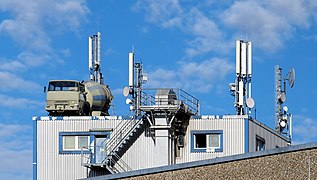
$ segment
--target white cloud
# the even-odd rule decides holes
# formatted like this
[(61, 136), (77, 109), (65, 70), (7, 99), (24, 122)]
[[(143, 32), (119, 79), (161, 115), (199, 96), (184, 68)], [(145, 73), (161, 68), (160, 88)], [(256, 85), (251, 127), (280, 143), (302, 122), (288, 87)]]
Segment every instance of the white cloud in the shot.
[(0, 150), (1, 152), (0, 157), (1, 161), (0, 168), (0, 179), (7, 179), (9, 178), (13, 180), (18, 179), (31, 179), (32, 177), (32, 126), (27, 125), (11, 124), (0, 124), (0, 137), (1, 135), (0, 141), (1, 145)]
[(267, 51), (273, 52), (282, 48), (288, 39), (293, 37), (294, 33), (299, 29), (308, 29), (313, 22), (311, 17), (315, 17), (315, 22), (317, 19), (317, 12), (316, 14), (317, 5), (316, 1), (309, 1), (295, 0), (291, 1), (279, 0), (258, 1), (249, 0), (243, 1), (213, 2), (214, 1), (192, 3), (191, 1), (181, 1), (173, 0), (160, 2), (152, 1), (139, 0), (134, 7), (135, 10), (145, 12), (145, 18), (148, 22), (159, 26), (163, 28), (176, 29), (193, 37), (188, 40), (188, 46), (185, 51), (191, 57), (211, 52), (216, 52), (225, 53), (234, 46), (230, 42), (236, 39), (243, 38), (247, 35), (249, 39), (255, 43), (257, 48)]
[(4, 59), (0, 61), (1, 64), (0, 69), (1, 70), (12, 72), (21, 71), (19, 72), (24, 71), (27, 69), (25, 65), (21, 62), (16, 60), (12, 60)]
[(24, 79), (12, 73), (6, 72), (1, 72), (0, 70), (0, 78), (1, 82), (0, 91), (8, 92), (14, 90), (20, 92), (29, 92), (39, 91), (41, 88), (41, 86), (36, 83)]
[(215, 84), (219, 81), (223, 80), (229, 72), (233, 70), (233, 65), (227, 62), (225, 59), (213, 58), (214, 59), (207, 60), (200, 62), (179, 62), (179, 68), (174, 70), (168, 70), (159, 68), (154, 71), (149, 73), (149, 80), (146, 86), (155, 87), (155, 88), (160, 87), (182, 88), (188, 90), (192, 92), (200, 92), (205, 93), (209, 91), (214, 88)]
[(235, 32), (235, 38), (240, 38), (247, 34), (250, 38), (258, 47), (262, 49), (271, 51), (275, 51), (280, 48), (282, 48), (285, 42), (288, 38), (292, 37), (294, 31), (298, 28), (307, 28), (309, 25), (308, 19), (309, 15), (306, 8), (305, 4), (300, 0), (288, 1), (279, 0), (277, 1), (238, 1), (234, 2), (232, 6), (225, 10), (221, 15), (221, 19), (226, 26), (232, 28)]
[(186, 34), (193, 36), (193, 39), (187, 41), (189, 47), (185, 50), (187, 55), (191, 57), (205, 53), (213, 51), (225, 51), (226, 44), (223, 39), (223, 34), (220, 30), (218, 26), (212, 18), (207, 16), (197, 7), (191, 7), (187, 8), (181, 5), (179, 1), (175, 0), (165, 1), (149, 1), (139, 0), (133, 8), (137, 11), (145, 11), (145, 19), (149, 22), (157, 25), (163, 28), (177, 29)]
[[(46, 65), (53, 67), (57, 64), (63, 64), (63, 58), (72, 54), (66, 46), (62, 49), (54, 49), (52, 41), (60, 32), (67, 31), (78, 33), (80, 30), (80, 26), (87, 21), (87, 17), (90, 12), (84, 0), (58, 0), (54, 1), (46, 0), (35, 0), (26, 2), (18, 0), (1, 0), (0, 7), (0, 12), (3, 12), (0, 22), (0, 32), (2, 36), (7, 36), (13, 40), (16, 44), (14, 45), (17, 50), (22, 49), (14, 58), (9, 58), (1, 57), (0, 78), (1, 83), (0, 90), (1, 92), (12, 93), (12, 91), (22, 93), (26, 92), (28, 95), (32, 92), (41, 90), (43, 88), (36, 83), (26, 79), (22, 76), (27, 73), (33, 75), (35, 71), (30, 72), (29, 70)], [(32, 104), (31, 108), (39, 103), (25, 98), (13, 98), (10, 96), (4, 96), (0, 96), (8, 101), (4, 103), (10, 106), (18, 106), (17, 102), (22, 102), (20, 106), (22, 108), (27, 108), (22, 104)]]
[(186, 50), (187, 55), (192, 56), (190, 57), (214, 51), (222, 51), (220, 52), (226, 51), (228, 44), (229, 43), (225, 42), (223, 33), (221, 31), (215, 21), (205, 15), (203, 12), (196, 8), (192, 8), (188, 14), (186, 16), (186, 23), (185, 28), (187, 32), (195, 36), (195, 38), (194, 39), (190, 41), (189, 46)]
[(313, 142), (316, 140), (317, 136), (317, 125), (316, 123), (317, 119), (314, 119), (310, 117), (308, 117), (304, 115), (297, 115), (293, 116), (293, 139), (296, 143), (300, 144), (304, 143)]
[(44, 103), (46, 102), (38, 101), (26, 98), (20, 98), (8, 96), (9, 95), (0, 94), (0, 98), (2, 101), (1, 105), (0, 103), (0, 107), (1, 107), (9, 109), (40, 109), (40, 108), (45, 106)]
[(146, 20), (152, 23), (156, 24), (165, 28), (174, 27), (181, 27), (182, 21), (182, 16), (183, 10), (181, 6), (179, 4), (178, 0), (162, 1), (147, 1), (141, 0), (137, 2), (133, 8), (134, 10), (138, 11), (142, 10), (146, 10), (147, 16), (146, 15)]
[[(55, 51), (51, 44), (52, 40), (52, 36), (56, 31), (63, 30), (78, 32), (80, 25), (87, 20), (87, 14), (90, 12), (86, 5), (85, 1), (79, 0), (80, 1), (70, 0), (67, 1), (63, 0), (54, 1), (44, 0), (35, 0), (26, 2), (18, 0), (2, 0), (0, 4), (0, 11), (5, 12), (9, 14), (8, 18), (4, 19), (0, 22), (0, 33), (8, 35), (11, 38), (25, 50), (19, 56), (28, 56), (32, 55), (32, 58), (27, 61), (26, 65), (37, 66), (42, 65), (48, 60), (55, 60)], [(54, 28), (54, 32), (52, 32), (52, 28)]]

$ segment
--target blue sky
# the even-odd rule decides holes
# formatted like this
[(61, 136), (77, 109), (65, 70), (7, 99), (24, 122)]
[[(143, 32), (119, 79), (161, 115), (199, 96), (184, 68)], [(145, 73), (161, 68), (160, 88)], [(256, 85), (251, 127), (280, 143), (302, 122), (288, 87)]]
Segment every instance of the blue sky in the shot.
[(271, 127), (274, 125), (274, 65), (279, 64), (283, 69), (284, 76), (292, 66), (296, 71), (296, 81), (293, 89), (288, 88), (286, 104), (293, 115), (293, 140), (295, 144), (317, 141), (317, 113), (315, 105), (317, 98), (317, 85), (313, 82), (317, 68), (317, 26), (317, 0), (298, 0), (286, 1), (282, 0), (228, 1), (219, 2), (212, 0), (195, 1), (191, 0), (179, 1), (175, 0), (157, 1), (139, 0), (135, 1), (59, 0), (52, 1), (46, 0), (23, 1), (19, 0), (0, 0), (0, 111), (0, 136), (1, 150), (0, 179), (32, 179), (32, 116), (45, 115), (45, 95), (42, 88), (52, 79), (67, 79), (84, 80), (89, 78), (87, 45), (88, 36), (100, 31), (102, 35), (102, 69), (105, 79), (115, 97), (113, 114), (118, 115), (127, 115), (128, 109), (121, 91), (128, 82), (128, 54), (134, 46), (135, 58), (143, 62), (144, 70), (149, 76), (149, 80), (145, 87), (172, 87), (181, 88), (198, 98), (201, 104), (201, 114), (223, 115), (235, 113), (234, 100), (229, 94), (228, 83), (235, 82), (235, 39), (246, 39), (253, 42), (253, 66), (252, 93), (257, 109), (257, 119)]

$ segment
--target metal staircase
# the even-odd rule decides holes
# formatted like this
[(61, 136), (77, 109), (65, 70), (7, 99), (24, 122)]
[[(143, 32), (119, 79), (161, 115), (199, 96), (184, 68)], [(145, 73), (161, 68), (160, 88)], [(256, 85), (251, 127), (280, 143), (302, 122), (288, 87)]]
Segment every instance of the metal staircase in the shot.
[[(116, 127), (113, 131), (110, 138), (103, 147), (99, 147), (104, 149), (105, 154), (105, 158), (101, 162), (97, 163), (91, 162), (93, 158), (93, 154), (92, 153), (88, 156), (82, 153), (82, 165), (92, 169), (96, 169), (105, 168), (111, 173), (116, 173), (130, 171), (133, 169), (125, 162), (121, 159), (122, 156), (131, 145), (139, 136), (143, 131), (145, 126), (146, 120), (145, 122), (143, 116), (137, 116), (139, 117), (132, 116), (132, 118), (127, 120), (122, 120)], [(86, 149), (91, 151), (91, 150), (98, 147), (90, 147)]]
[[(94, 154), (92, 153), (86, 157), (82, 154), (82, 159), (85, 159), (86, 163), (82, 161), (82, 165), (97, 171), (100, 172), (106, 169), (111, 173), (119, 173), (133, 170), (128, 164), (121, 159), (123, 155), (144, 131), (144, 130), (148, 122), (150, 131), (154, 131), (158, 128), (163, 128), (162, 124), (156, 122), (157, 115), (167, 117), (165, 127), (168, 128), (173, 128), (177, 137), (183, 137), (186, 132), (186, 129), (189, 123), (189, 119), (191, 115), (195, 115), (199, 113), (199, 105), (198, 100), (184, 91), (177, 89), (164, 89), (149, 89), (149, 94), (141, 90), (142, 95), (139, 100), (139, 111), (142, 112), (139, 116), (135, 115), (127, 120), (122, 120), (113, 130), (110, 137), (101, 148), (104, 155), (101, 161), (94, 161)], [(93, 152), (93, 149), (98, 147), (91, 147), (88, 151)]]
[(106, 165), (105, 166), (111, 173), (115, 173), (128, 171), (132, 170), (121, 158), (124, 152), (128, 149), (130, 144), (137, 138), (136, 135), (140, 135), (143, 132), (145, 123), (147, 121), (144, 121), (142, 116), (139, 117), (134, 117), (130, 120), (122, 121), (121, 122), (115, 129), (112, 135), (112, 136), (108, 142), (106, 147), (107, 157), (101, 163)]

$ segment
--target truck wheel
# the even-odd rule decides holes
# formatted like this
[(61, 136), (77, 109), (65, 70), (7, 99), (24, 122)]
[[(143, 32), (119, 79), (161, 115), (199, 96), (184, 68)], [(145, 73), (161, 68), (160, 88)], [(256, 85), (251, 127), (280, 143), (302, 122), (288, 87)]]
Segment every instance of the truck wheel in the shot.
[(88, 102), (84, 104), (84, 114), (87, 116), (91, 115), (90, 114), (90, 104)]

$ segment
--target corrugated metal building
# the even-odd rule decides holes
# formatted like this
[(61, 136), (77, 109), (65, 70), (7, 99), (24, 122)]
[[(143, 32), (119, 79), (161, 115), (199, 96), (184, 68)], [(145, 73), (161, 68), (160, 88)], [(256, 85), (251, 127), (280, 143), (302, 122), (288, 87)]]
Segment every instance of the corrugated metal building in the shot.
[[(192, 116), (189, 120), (188, 125), (184, 134), (178, 135), (176, 139), (174, 133), (168, 129), (167, 130), (162, 126), (160, 130), (157, 123), (153, 131), (153, 124), (149, 123), (146, 119), (136, 120), (129, 117), (113, 116), (65, 117), (33, 117), (34, 129), (34, 160), (33, 165), (34, 179), (73, 179), (84, 178), (108, 173), (111, 171), (105, 167), (107, 163), (114, 163), (113, 166), (119, 172), (187, 162), (239, 154), (261, 150), (287, 146), (291, 140), (282, 136), (266, 126), (253, 119), (249, 119), (247, 115), (227, 115), (222, 117), (207, 115), (205, 116)], [(115, 147), (120, 142), (112, 142), (114, 136), (124, 136), (124, 131), (134, 127), (141, 128), (126, 139), (133, 139), (128, 142), (125, 141), (121, 144), (124, 150), (116, 151), (118, 156), (112, 156), (109, 161), (104, 161), (110, 156), (107, 150), (113, 143)], [(161, 142), (160, 138), (165, 140)]]

